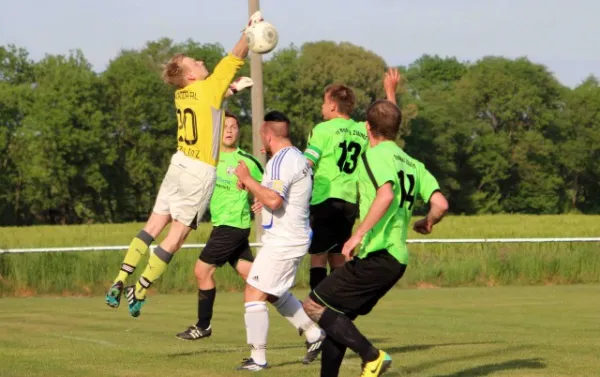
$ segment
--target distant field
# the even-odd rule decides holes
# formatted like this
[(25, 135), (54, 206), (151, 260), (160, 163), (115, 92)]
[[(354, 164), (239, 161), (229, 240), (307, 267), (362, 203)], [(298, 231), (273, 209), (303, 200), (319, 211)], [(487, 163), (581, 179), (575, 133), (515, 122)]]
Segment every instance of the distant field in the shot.
[[(565, 243), (561, 244), (506, 244), (410, 245), (411, 259), (409, 269), (400, 283), (401, 287), (519, 285), (539, 284), (600, 283), (600, 245), (596, 243)], [(0, 255), (0, 296), (54, 294), (71, 294), (90, 295), (101, 294), (114, 277), (123, 258), (124, 251), (114, 252), (100, 252)], [(499, 215), (497, 216), (449, 217), (437, 226), (430, 238), (503, 238), (526, 237), (600, 237), (600, 216), (568, 215), (550, 216)], [(127, 245), (143, 225), (139, 223), (68, 226), (0, 227), (0, 248), (121, 245)], [(159, 292), (192, 292), (196, 289), (193, 274), (193, 266), (200, 250), (186, 249), (177, 254), (165, 275), (152, 288)], [(237, 290), (244, 285), (227, 265), (217, 272), (218, 290)], [(204, 225), (190, 235), (188, 243), (205, 243), (211, 230), (209, 223)], [(306, 287), (308, 275), (308, 258), (305, 258), (303, 267), (298, 274), (298, 287)], [(424, 237), (411, 231), (408, 238), (420, 238)], [(143, 267), (136, 272), (141, 273)]]
[[(459, 288), (430, 290), (393, 289), (368, 317), (357, 319), (357, 324), (376, 345), (389, 352), (393, 358), (392, 369), (383, 376), (440, 377), (596, 377), (600, 375), (598, 315), (600, 311), (600, 285), (574, 285), (570, 286), (534, 287)], [(152, 295), (138, 319), (131, 318), (124, 307), (114, 310), (104, 305), (102, 298), (2, 298), (0, 304), (0, 377), (151, 377), (156, 376), (199, 377), (229, 377), (247, 375), (233, 370), (243, 358), (249, 355), (244, 326), (242, 296), (238, 293), (224, 293), (217, 296), (212, 338), (193, 342), (178, 341), (174, 335), (194, 322), (196, 295)], [(318, 376), (319, 361), (304, 367), (300, 362), (305, 350), (303, 340), (271, 307), (269, 340), (267, 355), (272, 368), (261, 372), (261, 376), (301, 377)], [(341, 376), (359, 376), (361, 360), (349, 351), (342, 367)], [(300, 299), (306, 297), (306, 289), (295, 292)]]

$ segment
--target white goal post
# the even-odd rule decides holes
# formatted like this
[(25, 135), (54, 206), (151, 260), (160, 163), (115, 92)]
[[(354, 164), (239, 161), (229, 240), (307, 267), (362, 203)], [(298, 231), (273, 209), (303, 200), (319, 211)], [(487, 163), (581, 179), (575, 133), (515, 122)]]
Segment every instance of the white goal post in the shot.
[[(492, 238), (470, 239), (416, 239), (406, 240), (410, 244), (454, 244), (493, 243), (557, 243), (580, 242), (600, 242), (600, 237), (573, 237), (569, 238)], [(40, 253), (63, 252), (80, 252), (103, 251), (114, 251), (127, 250), (129, 245), (119, 245), (117, 246), (86, 246), (66, 247), (44, 248), (0, 248), (0, 254), (11, 253), (15, 254), (24, 253)], [(195, 249), (204, 248), (207, 244), (184, 244), (181, 249)], [(250, 243), (250, 247), (261, 247), (262, 243)], [(152, 245), (150, 249), (154, 249), (157, 245)]]

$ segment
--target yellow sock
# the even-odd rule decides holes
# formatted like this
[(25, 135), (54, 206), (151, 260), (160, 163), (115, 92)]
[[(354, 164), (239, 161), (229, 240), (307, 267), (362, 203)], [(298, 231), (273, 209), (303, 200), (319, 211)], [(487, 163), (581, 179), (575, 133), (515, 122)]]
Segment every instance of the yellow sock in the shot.
[(118, 275), (114, 282), (115, 283), (119, 281), (125, 282), (129, 275), (131, 275), (135, 270), (138, 263), (147, 252), (151, 243), (153, 242), (154, 238), (142, 229), (132, 241), (126, 254)]
[(136, 285), (135, 297), (139, 299), (144, 299), (148, 289), (153, 282), (159, 278), (166, 269), (173, 255), (158, 246), (150, 256), (147, 266)]

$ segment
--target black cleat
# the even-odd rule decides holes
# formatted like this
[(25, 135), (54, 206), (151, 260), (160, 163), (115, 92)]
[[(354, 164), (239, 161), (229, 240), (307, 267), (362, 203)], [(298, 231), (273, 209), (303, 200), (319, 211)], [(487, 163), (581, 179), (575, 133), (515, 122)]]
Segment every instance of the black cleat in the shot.
[(177, 334), (177, 338), (184, 340), (194, 340), (211, 337), (212, 331), (210, 325), (206, 330), (196, 326), (191, 326), (186, 330)]
[(322, 333), (318, 340), (312, 343), (306, 342), (307, 352), (302, 361), (303, 364), (309, 364), (315, 360), (318, 356), (322, 349), (323, 343), (327, 335), (322, 331)]

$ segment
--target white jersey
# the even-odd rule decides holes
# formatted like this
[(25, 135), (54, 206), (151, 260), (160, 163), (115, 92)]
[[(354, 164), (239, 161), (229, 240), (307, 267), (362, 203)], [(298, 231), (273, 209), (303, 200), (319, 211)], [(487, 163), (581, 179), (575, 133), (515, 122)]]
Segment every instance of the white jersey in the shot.
[(264, 232), (261, 240), (263, 244), (276, 252), (283, 259), (291, 258), (305, 255), (312, 238), (312, 232), (309, 219), (309, 208), (312, 191), (312, 169), (301, 151), (291, 145), (280, 150), (268, 161), (263, 176), (262, 185), (278, 193), (283, 199), (283, 205), (274, 211), (264, 206), (262, 210), (262, 224)]

